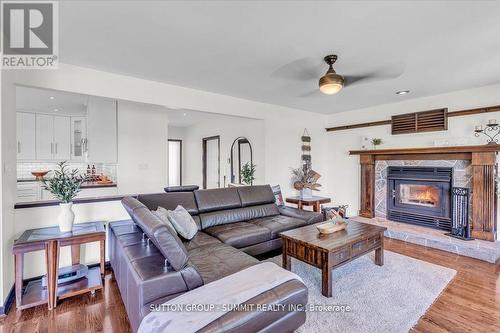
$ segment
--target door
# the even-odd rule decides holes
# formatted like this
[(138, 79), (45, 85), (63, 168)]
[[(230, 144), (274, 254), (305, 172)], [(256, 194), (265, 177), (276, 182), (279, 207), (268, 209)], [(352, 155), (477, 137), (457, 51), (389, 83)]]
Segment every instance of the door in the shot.
[(182, 185), (182, 140), (169, 139), (168, 142), (168, 186), (178, 186)]
[(50, 160), (53, 158), (54, 148), (53, 134), (54, 128), (53, 116), (49, 115), (40, 114), (36, 114), (36, 158), (43, 160)]
[(62, 116), (54, 116), (54, 150), (53, 158), (58, 161), (70, 160), (70, 152), (71, 130), (71, 122), (70, 117)]
[(71, 117), (71, 139), (70, 148), (71, 160), (76, 161), (82, 161), (83, 159), (86, 147), (86, 117)]
[(36, 159), (36, 141), (35, 137), (36, 127), (36, 119), (35, 114), (31, 113), (18, 112), (16, 115), (17, 119), (16, 125), (17, 137), (17, 159), (28, 160), (32, 160)]
[(220, 136), (214, 136), (212, 137), (205, 138), (202, 140), (203, 152), (203, 189), (220, 188)]

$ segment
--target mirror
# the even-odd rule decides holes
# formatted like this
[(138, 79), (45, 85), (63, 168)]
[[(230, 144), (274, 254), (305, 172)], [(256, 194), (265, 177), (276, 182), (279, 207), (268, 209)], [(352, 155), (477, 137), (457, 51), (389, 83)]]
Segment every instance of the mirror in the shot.
[(247, 163), (253, 164), (252, 148), (250, 143), (248, 139), (244, 137), (237, 137), (233, 142), (231, 148), (231, 156), (230, 160), (231, 168), (231, 183), (242, 184), (241, 177), (241, 170), (243, 166)]

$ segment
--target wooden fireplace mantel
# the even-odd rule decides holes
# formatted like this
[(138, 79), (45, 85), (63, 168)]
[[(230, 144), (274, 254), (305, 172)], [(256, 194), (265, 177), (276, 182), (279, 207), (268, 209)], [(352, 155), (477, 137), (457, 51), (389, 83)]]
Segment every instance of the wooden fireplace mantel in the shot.
[(430, 147), (420, 148), (401, 148), (373, 150), (351, 150), (349, 155), (360, 155), (361, 173), (361, 196), (360, 201), (361, 205), (359, 215), (365, 217), (371, 218), (375, 217), (375, 160), (470, 160), (472, 167), (472, 204), (471, 208), (472, 224), (472, 237), (479, 239), (494, 241), (496, 237), (497, 220), (496, 215), (497, 204), (496, 185), (496, 156), (500, 149), (500, 145), (477, 145), (473, 146)]

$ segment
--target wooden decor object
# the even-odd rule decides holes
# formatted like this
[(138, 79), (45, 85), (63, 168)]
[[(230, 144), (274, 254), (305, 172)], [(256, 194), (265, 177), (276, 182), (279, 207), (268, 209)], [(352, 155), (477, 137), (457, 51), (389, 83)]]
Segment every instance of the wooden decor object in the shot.
[[(495, 106), (485, 107), (479, 108), (462, 110), (458, 111), (447, 112), (447, 118), (453, 117), (457, 117), (488, 113), (495, 112), (500, 112), (500, 105)], [(377, 126), (389, 125), (393, 122), (390, 120), (383, 120), (379, 121), (374, 121), (347, 125), (343, 125), (339, 126), (326, 128), (327, 132), (361, 128)]]
[(392, 116), (391, 125), (392, 123), (392, 135), (425, 132), (447, 130), (447, 109), (440, 109), (414, 113), (410, 113)]
[(473, 188), (471, 212), (472, 220), (472, 238), (492, 241), (496, 239), (497, 218), (496, 209), (496, 154), (500, 149), (500, 145), (477, 145), (472, 146), (429, 147), (425, 148), (406, 148), (371, 150), (360, 150), (350, 151), (350, 155), (360, 155), (361, 172), (360, 207), (359, 215), (364, 217), (371, 218), (375, 217), (374, 206), (374, 198), (375, 160), (470, 160), (472, 164), (472, 184)]

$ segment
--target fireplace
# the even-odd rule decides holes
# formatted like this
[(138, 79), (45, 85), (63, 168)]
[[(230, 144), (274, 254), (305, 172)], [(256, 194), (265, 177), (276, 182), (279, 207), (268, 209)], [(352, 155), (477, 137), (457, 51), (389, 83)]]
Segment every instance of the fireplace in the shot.
[(451, 231), (452, 220), (451, 215), (451, 193), (453, 172), (453, 168), (437, 167), (414, 167), (403, 166), (399, 167), (388, 167), (388, 173), (387, 178), (388, 182), (387, 205), (387, 218), (394, 221), (424, 226), (444, 230)]

